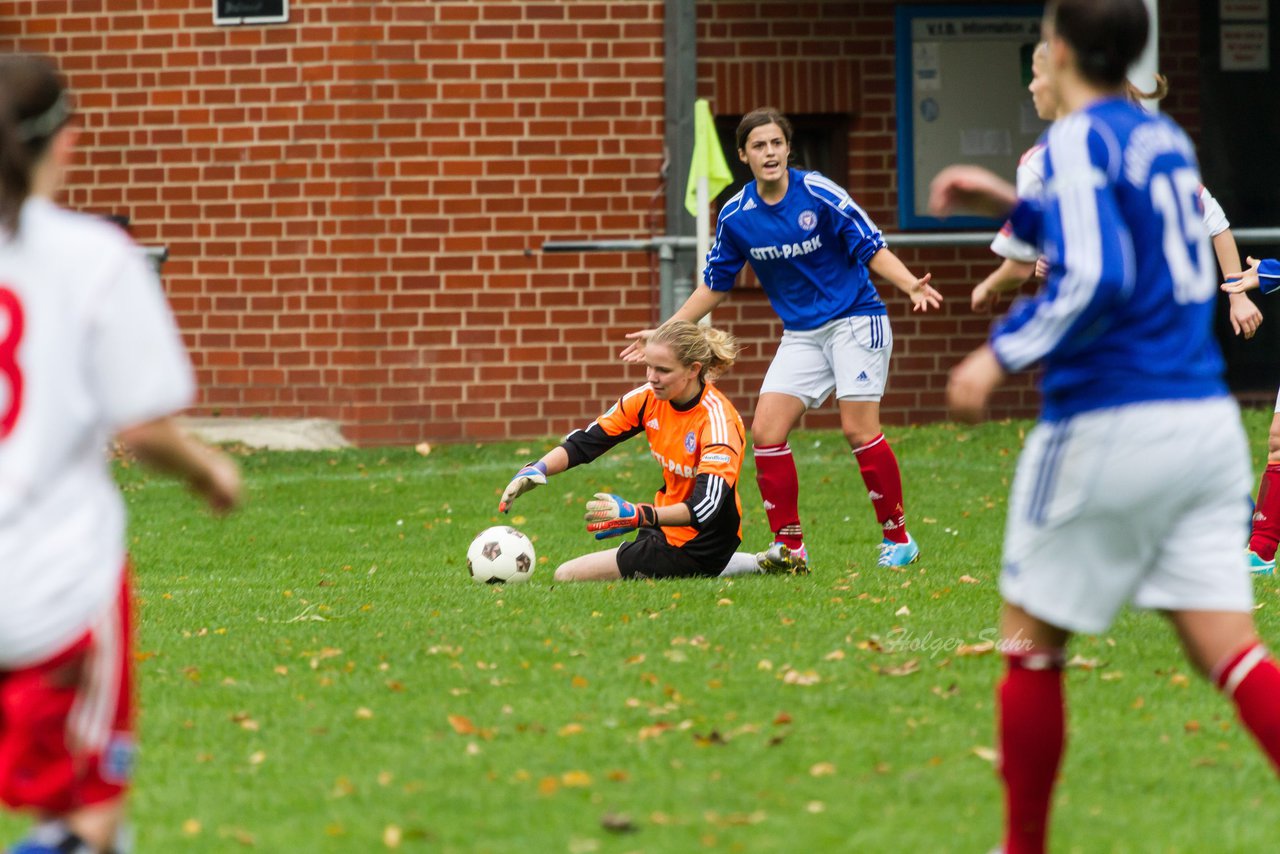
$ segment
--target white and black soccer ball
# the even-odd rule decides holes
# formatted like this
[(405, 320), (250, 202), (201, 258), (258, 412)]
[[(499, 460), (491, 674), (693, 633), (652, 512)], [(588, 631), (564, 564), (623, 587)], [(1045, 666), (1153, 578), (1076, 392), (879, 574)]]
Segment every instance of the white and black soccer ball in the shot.
[(533, 573), (536, 559), (533, 543), (525, 534), (510, 526), (494, 526), (483, 531), (475, 537), (468, 549), (467, 562), (472, 580), (478, 583), (519, 583), (527, 581)]

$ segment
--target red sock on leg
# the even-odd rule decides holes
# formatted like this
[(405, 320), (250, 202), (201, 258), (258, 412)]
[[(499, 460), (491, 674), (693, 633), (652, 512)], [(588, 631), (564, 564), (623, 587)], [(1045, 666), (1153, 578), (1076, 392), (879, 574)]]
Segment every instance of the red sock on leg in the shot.
[(1280, 669), (1261, 643), (1256, 641), (1230, 657), (1216, 667), (1212, 675), (1215, 685), (1236, 704), (1239, 716), (1244, 724), (1254, 736), (1275, 767), (1280, 773)]
[(1005, 788), (1006, 826), (1003, 854), (1042, 854), (1045, 850), (1051, 799), (1065, 744), (1065, 706), (1063, 692), (1063, 654), (1060, 649), (1049, 652), (1007, 654), (1008, 670), (997, 691), (1000, 772)]
[(869, 442), (853, 451), (885, 539), (899, 543), (907, 543), (907, 536), (900, 471), (896, 457), (882, 433)]
[(1275, 556), (1280, 538), (1280, 463), (1269, 463), (1263, 473), (1259, 489), (1252, 526), (1249, 548), (1265, 560), (1271, 560)]
[(790, 447), (786, 442), (781, 444), (752, 446), (757, 472), (757, 480), (771, 529), (776, 540), (793, 549), (803, 546), (803, 536), (798, 514), (798, 475)]

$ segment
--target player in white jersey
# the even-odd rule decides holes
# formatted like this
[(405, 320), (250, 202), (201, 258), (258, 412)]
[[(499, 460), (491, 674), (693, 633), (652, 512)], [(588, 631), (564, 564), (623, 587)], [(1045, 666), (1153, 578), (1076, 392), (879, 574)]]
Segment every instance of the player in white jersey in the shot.
[[(996, 269), (975, 287), (971, 295), (971, 306), (974, 311), (990, 311), (996, 304), (1000, 294), (1018, 288), (1035, 273), (1039, 252), (1035, 246), (1018, 239), (1012, 233), (1012, 224), (1006, 222), (994, 239), (990, 247), (993, 252), (1004, 259)], [(1033, 78), (1028, 87), (1038, 117), (1046, 121), (1054, 121), (1059, 115), (1058, 103), (1047, 78), (1047, 43), (1040, 42), (1033, 53)], [(1016, 173), (1016, 188), (1019, 198), (1040, 198), (1044, 182), (1044, 142), (1042, 138), (1022, 155)]]
[(190, 404), (194, 385), (188, 359), (157, 279), (141, 251), (117, 227), (97, 218), (68, 212), (52, 204), (76, 139), (69, 97), (51, 63), (36, 57), (11, 55), (0, 59), (0, 709), (0, 798), (10, 807), (34, 811), (39, 823), (14, 853), (125, 852), (129, 844), (121, 831), (134, 741), (129, 579), (126, 565), (124, 504), (112, 478), (106, 454), (112, 435), (146, 461), (182, 477), (217, 510), (228, 510), (239, 500), (239, 471), (227, 457), (186, 437), (168, 416)]
[(1148, 114), (1124, 98), (1125, 71), (1146, 44), (1149, 21), (1143, 0), (1055, 0), (1044, 12), (1050, 79), (1067, 114), (1048, 133), (1044, 197), (1020, 201), (1013, 186), (977, 167), (951, 167), (935, 178), (930, 207), (942, 216), (960, 203), (1010, 217), (1016, 234), (1039, 245), (1050, 266), (1046, 284), (1035, 297), (1019, 301), (993, 329), (991, 339), (952, 370), (947, 397), (957, 418), (976, 420), (1007, 372), (1040, 366), (1044, 401), (1040, 422), (1028, 436), (1010, 495), (1000, 587), (1004, 603), (1000, 632), (1008, 670), (998, 689), (1000, 764), (1006, 803), (1005, 854), (1042, 854), (1047, 846), (1048, 819), (1066, 732), (1063, 673), (1067, 643), (1073, 633), (1101, 634), (1126, 602), (1163, 612), (1174, 625), (1189, 660), (1235, 703), (1242, 721), (1280, 771), (1280, 669), (1257, 637), (1252, 616), (1252, 587), (1235, 532), (1246, 517), (1248, 454), (1237, 408), (1224, 383), (1222, 357), (1210, 326), (1216, 301), (1210, 243), (1197, 204), (1200, 182), (1193, 144), (1171, 120)]

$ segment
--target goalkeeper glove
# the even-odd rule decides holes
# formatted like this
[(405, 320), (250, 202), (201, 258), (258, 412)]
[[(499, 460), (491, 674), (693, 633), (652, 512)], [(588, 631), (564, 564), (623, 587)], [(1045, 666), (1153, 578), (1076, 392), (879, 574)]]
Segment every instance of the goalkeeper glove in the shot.
[(615, 495), (607, 493), (596, 493), (594, 499), (587, 502), (585, 518), (587, 532), (594, 532), (597, 540), (624, 535), (640, 527), (658, 527), (656, 508), (650, 504), (632, 504)]
[(547, 484), (547, 468), (545, 462), (539, 461), (526, 465), (517, 472), (505, 489), (501, 497), (499, 507), (500, 512), (508, 513), (512, 504), (516, 498), (538, 486)]

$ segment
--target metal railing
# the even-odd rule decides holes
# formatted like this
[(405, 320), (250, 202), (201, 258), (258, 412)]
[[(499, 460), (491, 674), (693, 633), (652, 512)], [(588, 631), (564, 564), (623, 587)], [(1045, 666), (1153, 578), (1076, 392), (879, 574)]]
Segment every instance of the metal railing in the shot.
[[(690, 250), (695, 248), (695, 238), (691, 236), (659, 236), (654, 238), (591, 240), (545, 241), (540, 249), (544, 252), (658, 252), (661, 258), (665, 252), (674, 256), (674, 250)], [(966, 231), (954, 232), (887, 233), (883, 235), (887, 244), (893, 247), (921, 248), (947, 246), (984, 246), (990, 244), (996, 232)], [(1260, 227), (1256, 228), (1233, 228), (1232, 233), (1238, 242), (1280, 243), (1280, 227)]]

